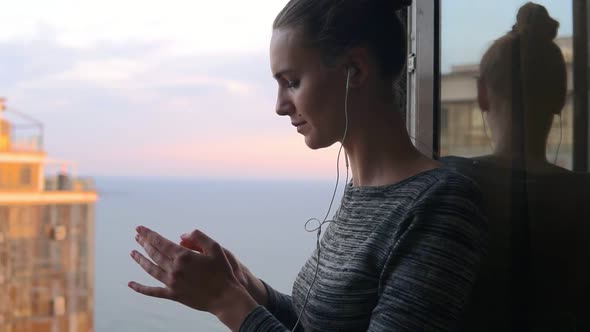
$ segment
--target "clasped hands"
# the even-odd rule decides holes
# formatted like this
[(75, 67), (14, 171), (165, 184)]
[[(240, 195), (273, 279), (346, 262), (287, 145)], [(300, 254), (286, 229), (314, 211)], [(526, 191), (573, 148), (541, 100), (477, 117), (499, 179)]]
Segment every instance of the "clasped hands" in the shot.
[(258, 304), (249, 290), (260, 286), (254, 284), (251, 274), (231, 253), (201, 231), (196, 230), (189, 234), (183, 234), (179, 245), (142, 225), (137, 228), (136, 241), (142, 246), (151, 260), (133, 249), (130, 256), (151, 276), (162, 283), (165, 287), (157, 287), (147, 286), (133, 281), (128, 284), (130, 288), (141, 294), (152, 297), (167, 299), (181, 303), (196, 310), (210, 312), (216, 316), (233, 331), (238, 331), (241, 324), (246, 317)]

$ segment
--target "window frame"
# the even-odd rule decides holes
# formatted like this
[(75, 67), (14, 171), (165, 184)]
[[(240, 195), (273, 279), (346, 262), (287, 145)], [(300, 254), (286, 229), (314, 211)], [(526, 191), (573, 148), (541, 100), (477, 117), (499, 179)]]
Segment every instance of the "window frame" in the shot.
[(440, 32), (440, 12), (441, 4), (440, 0), (415, 0), (409, 8), (408, 23), (408, 50), (407, 113), (406, 122), (409, 134), (417, 148), (426, 155), (436, 158), (440, 155), (440, 109), (441, 105), (440, 78), (441, 73), (440, 46), (441, 39)]
[(587, 0), (573, 0), (573, 31), (574, 67), (573, 71), (574, 89), (573, 132), (574, 130), (573, 147), (573, 171), (586, 172), (590, 171), (590, 134), (588, 129), (590, 124), (589, 109), (590, 104), (588, 95), (589, 83), (588, 83), (590, 72), (588, 69), (589, 64), (588, 45), (590, 33), (590, 26), (588, 20), (588, 16), (590, 16), (590, 6)]

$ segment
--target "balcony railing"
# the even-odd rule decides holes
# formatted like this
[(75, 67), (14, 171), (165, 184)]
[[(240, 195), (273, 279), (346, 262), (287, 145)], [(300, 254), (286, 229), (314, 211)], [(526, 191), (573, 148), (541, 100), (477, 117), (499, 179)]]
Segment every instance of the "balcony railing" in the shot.
[[(22, 112), (9, 108), (4, 109), (0, 109), (0, 150), (6, 150), (16, 152), (43, 152), (43, 147), (44, 128), (42, 123), (34, 118)], [(0, 106), (2, 106), (0, 100)]]
[(33, 134), (21, 132), (18, 132), (18, 128), (13, 128), (12, 132), (11, 143), (11, 150), (15, 152), (43, 152), (43, 139), (42, 135), (38, 134)]
[(95, 191), (95, 184), (93, 179), (88, 177), (82, 177), (78, 176), (77, 165), (75, 162), (50, 158), (45, 165), (45, 182), (44, 191), (67, 191), (82, 192)]
[(95, 186), (94, 180), (90, 178), (80, 177), (75, 178), (65, 174), (63, 175), (52, 176), (50, 177), (46, 176), (45, 181), (45, 191), (65, 191), (84, 192), (95, 191), (96, 187)]

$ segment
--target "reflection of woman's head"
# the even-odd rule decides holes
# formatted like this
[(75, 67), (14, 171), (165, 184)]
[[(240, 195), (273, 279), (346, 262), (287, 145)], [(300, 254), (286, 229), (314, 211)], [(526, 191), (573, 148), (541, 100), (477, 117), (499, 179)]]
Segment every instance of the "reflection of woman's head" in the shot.
[(271, 65), (273, 73), (279, 84), (279, 93), (277, 103), (277, 114), (290, 116), (294, 124), (301, 124), (297, 130), (305, 136), (307, 145), (313, 148), (329, 146), (341, 137), (344, 130), (343, 104), (345, 80), (349, 69), (353, 69), (350, 85), (354, 95), (350, 111), (352, 125), (358, 124), (361, 116), (366, 116), (360, 109), (378, 109), (366, 101), (391, 99), (393, 83), (400, 75), (405, 65), (406, 57), (406, 32), (395, 12), (409, 4), (411, 0), (291, 0), (277, 16), (273, 25), (273, 38), (271, 42)]
[(509, 135), (510, 120), (515, 118), (509, 112), (522, 112), (523, 127), (527, 131), (524, 135), (545, 141), (552, 123), (553, 115), (560, 113), (565, 104), (567, 86), (565, 61), (562, 52), (554, 41), (557, 35), (559, 23), (550, 17), (545, 7), (530, 2), (521, 7), (517, 15), (517, 22), (507, 34), (495, 41), (482, 58), (480, 66), (480, 105), (483, 111), (488, 111), (492, 129)]

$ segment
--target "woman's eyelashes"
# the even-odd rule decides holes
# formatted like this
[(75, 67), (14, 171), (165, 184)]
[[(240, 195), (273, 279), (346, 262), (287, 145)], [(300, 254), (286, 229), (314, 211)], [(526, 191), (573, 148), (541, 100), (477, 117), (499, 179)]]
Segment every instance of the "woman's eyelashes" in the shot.
[(292, 80), (287, 80), (286, 87), (289, 88), (295, 88), (299, 87), (299, 82), (298, 80), (290, 81)]

